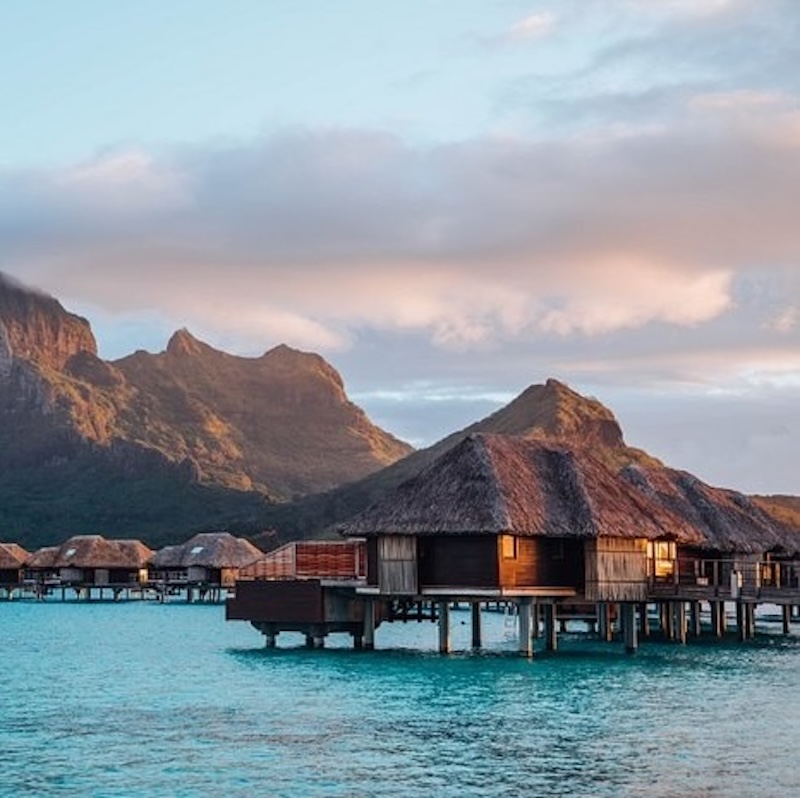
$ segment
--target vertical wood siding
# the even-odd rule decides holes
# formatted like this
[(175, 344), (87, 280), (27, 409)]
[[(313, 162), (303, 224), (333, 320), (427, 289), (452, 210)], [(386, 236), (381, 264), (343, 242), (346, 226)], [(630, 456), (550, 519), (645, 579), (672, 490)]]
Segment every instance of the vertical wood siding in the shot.
[(643, 539), (600, 538), (585, 541), (585, 592), (587, 600), (598, 601), (645, 601), (648, 593), (647, 568), (647, 541)]
[(417, 540), (414, 536), (394, 535), (388, 535), (378, 539), (378, 581), (380, 593), (395, 595), (415, 595), (418, 591), (417, 545)]

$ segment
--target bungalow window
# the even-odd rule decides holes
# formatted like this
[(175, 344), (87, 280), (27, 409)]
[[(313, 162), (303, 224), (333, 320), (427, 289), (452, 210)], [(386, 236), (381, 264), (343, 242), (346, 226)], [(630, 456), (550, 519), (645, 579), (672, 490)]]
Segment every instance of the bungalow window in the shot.
[(512, 535), (503, 535), (501, 538), (501, 543), (502, 559), (517, 559), (517, 538)]
[(671, 541), (652, 541), (648, 543), (648, 558), (651, 563), (652, 573), (655, 578), (660, 579), (664, 579), (672, 577), (675, 572), (676, 546), (675, 542)]

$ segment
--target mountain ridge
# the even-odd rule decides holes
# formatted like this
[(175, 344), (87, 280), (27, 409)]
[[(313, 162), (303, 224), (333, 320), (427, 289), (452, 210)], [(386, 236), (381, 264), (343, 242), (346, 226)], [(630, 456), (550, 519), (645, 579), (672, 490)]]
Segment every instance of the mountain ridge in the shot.
[[(362, 410), (348, 399), (340, 374), (320, 356), (279, 345), (256, 358), (244, 358), (214, 349), (184, 329), (175, 332), (162, 353), (139, 351), (114, 361), (101, 360), (89, 321), (69, 312), (55, 299), (0, 275), (0, 522), (18, 529), (26, 517), (38, 539), (70, 532), (95, 532), (86, 504), (96, 504), (96, 517), (137, 536), (164, 535), (157, 527), (174, 527), (176, 536), (212, 523), (254, 522), (253, 507), (327, 489), (379, 469), (409, 453), (413, 448), (373, 424)], [(132, 528), (131, 508), (125, 506), (126, 489), (132, 500), (164, 509), (163, 493), (213, 494), (213, 503), (227, 508), (204, 521), (200, 503), (185, 517), (179, 508), (161, 518), (145, 514), (139, 529)], [(82, 506), (70, 497), (82, 495)], [(45, 506), (44, 495), (57, 516)]]

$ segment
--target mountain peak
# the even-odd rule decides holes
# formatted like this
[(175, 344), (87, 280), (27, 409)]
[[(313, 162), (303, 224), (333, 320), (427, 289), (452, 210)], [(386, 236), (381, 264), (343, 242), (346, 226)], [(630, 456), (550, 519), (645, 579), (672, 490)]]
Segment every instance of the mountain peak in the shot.
[(43, 293), (23, 286), (12, 278), (0, 273), (0, 373), (8, 373), (15, 358), (59, 371), (72, 356), (82, 352), (97, 355), (97, 346), (89, 324), (84, 318), (67, 312), (57, 300)]
[(489, 417), (471, 427), (470, 431), (490, 432), (526, 438), (552, 438), (573, 440), (590, 445), (600, 445), (606, 448), (619, 448), (625, 445), (621, 429), (613, 413), (596, 399), (579, 394), (560, 381), (550, 378), (543, 384), (531, 385), (510, 403)]
[(211, 349), (208, 346), (195, 337), (185, 328), (181, 328), (172, 335), (168, 343), (166, 351), (167, 354), (180, 357), (195, 356), (203, 354), (204, 350)]

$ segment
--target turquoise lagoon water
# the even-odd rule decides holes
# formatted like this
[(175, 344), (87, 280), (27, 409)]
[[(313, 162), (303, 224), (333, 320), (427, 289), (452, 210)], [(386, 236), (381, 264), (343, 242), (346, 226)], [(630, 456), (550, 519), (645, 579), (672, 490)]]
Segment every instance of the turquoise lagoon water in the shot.
[(226, 623), (221, 606), (131, 603), (3, 602), (0, 607), (3, 654), (0, 665), (0, 796), (365, 796), (639, 796), (785, 798), (800, 795), (800, 627), (789, 637), (761, 634), (750, 643), (645, 644), (635, 656), (625, 655), (620, 647), (567, 636), (557, 654), (520, 660), (501, 615), (485, 614), (487, 652), (469, 653), (469, 615), (454, 611), (454, 644), (465, 651), (444, 657), (435, 654), (436, 630), (432, 624), (384, 625), (377, 630), (377, 652), (352, 652), (347, 638), (332, 636), (325, 651), (306, 651), (299, 636), (281, 635), (278, 650), (264, 650), (261, 636), (246, 623)]

